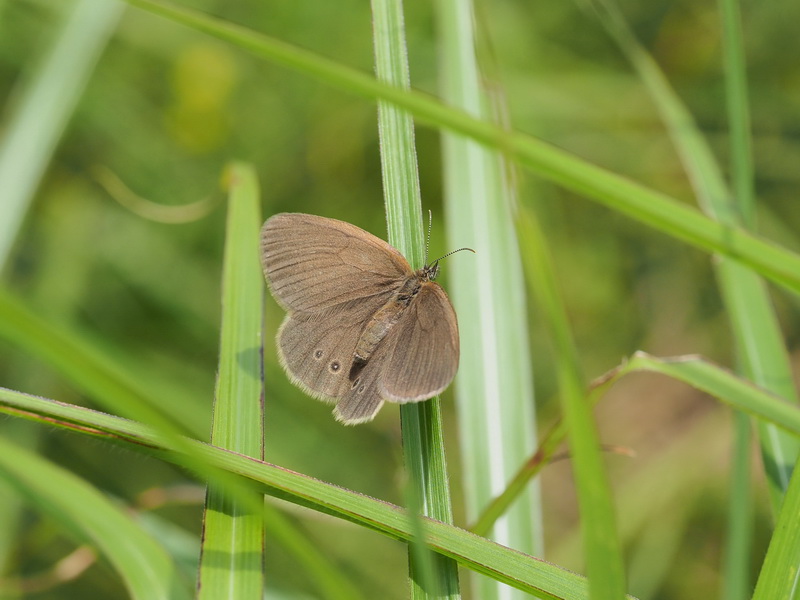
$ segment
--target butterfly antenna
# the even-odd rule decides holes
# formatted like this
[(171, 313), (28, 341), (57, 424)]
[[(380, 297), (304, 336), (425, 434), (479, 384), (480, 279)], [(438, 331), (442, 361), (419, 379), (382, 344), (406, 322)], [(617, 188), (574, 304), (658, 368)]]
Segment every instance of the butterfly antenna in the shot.
[(451, 255), (461, 251), (469, 251), (475, 253), (477, 252), (474, 249), (466, 247), (464, 247), (452, 251), (439, 258), (432, 262), (435, 264), (447, 257), (451, 256)]
[(432, 212), (433, 211), (429, 210), (429, 225), (425, 248), (425, 255), (424, 264), (428, 266), (428, 258), (429, 244), (431, 235), (432, 225)]

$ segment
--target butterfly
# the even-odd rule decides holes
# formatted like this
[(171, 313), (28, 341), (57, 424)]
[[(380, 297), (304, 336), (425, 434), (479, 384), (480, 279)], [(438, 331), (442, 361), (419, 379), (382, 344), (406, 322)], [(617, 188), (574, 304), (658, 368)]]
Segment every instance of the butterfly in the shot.
[(399, 403), (418, 402), (439, 394), (451, 383), (457, 371), (459, 359), (459, 335), (455, 312), (444, 290), (434, 280), (439, 272), (439, 259), (415, 272), (398, 250), (379, 238), (351, 224), (338, 220), (300, 213), (280, 213), (267, 220), (261, 229), (261, 262), (271, 293), (287, 314), (276, 336), (280, 361), (292, 381), (312, 397), (336, 403), (333, 413), (337, 420), (349, 425), (371, 421), (385, 401)]

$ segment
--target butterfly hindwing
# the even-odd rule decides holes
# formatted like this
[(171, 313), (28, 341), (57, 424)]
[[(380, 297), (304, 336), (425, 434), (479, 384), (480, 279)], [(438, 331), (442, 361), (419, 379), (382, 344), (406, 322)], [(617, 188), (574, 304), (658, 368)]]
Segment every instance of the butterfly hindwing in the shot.
[(334, 413), (337, 419), (349, 425), (371, 420), (385, 401), (403, 403), (420, 401), (437, 395), (449, 385), (457, 371), (459, 340), (457, 322), (451, 305), (443, 289), (437, 284), (430, 282), (424, 284), (417, 296), (387, 337), (383, 340), (360, 374), (360, 378), (337, 403)]
[(338, 402), (334, 410), (334, 415), (336, 419), (348, 425), (352, 425), (372, 420), (382, 405), (384, 400), (381, 394), (381, 378), (383, 374), (387, 358), (392, 354), (396, 337), (390, 334), (377, 348), (372, 356), (354, 380), (350, 382), (350, 387)]
[(330, 400), (343, 396), (350, 388), (348, 377), (353, 360), (355, 347), (365, 322), (385, 301), (386, 294), (379, 295), (348, 302), (322, 311), (312, 312), (295, 311), (286, 317), (278, 336), (278, 346), (281, 362), (293, 380), (311, 395), (324, 400)]

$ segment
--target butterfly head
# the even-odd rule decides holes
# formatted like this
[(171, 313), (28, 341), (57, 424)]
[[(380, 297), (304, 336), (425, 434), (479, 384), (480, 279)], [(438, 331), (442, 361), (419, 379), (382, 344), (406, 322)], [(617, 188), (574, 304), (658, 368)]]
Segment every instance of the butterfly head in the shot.
[(463, 250), (467, 250), (475, 253), (475, 250), (466, 247), (455, 250), (448, 253), (429, 264), (427, 261), (429, 244), (432, 225), (432, 217), (429, 210), (429, 226), (425, 249), (425, 265), (419, 272), (424, 279), (428, 281), (434, 281), (439, 273), (439, 261), (455, 253)]
[(437, 260), (431, 265), (426, 265), (421, 269), (422, 273), (421, 274), (424, 279), (428, 281), (434, 281), (438, 275), (440, 270), (440, 267)]

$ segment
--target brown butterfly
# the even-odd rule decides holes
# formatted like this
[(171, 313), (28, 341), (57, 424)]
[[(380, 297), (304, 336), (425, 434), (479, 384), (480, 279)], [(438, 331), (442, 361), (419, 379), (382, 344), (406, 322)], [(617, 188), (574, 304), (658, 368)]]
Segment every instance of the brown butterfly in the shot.
[(417, 271), (413, 270), (400, 252), (384, 241), (351, 224), (333, 219), (298, 213), (282, 213), (267, 219), (261, 231), (261, 256), (264, 272), (273, 295), (288, 313), (278, 333), (278, 349), (281, 362), (293, 382), (313, 397), (337, 403), (333, 415), (347, 425), (371, 421), (385, 401), (404, 403), (425, 400), (442, 392), (454, 378), (459, 362), (459, 339), (456, 315), (444, 290), (434, 281), (439, 271), (439, 259)]

